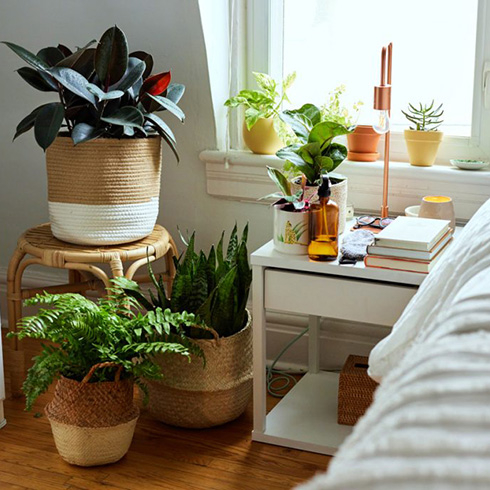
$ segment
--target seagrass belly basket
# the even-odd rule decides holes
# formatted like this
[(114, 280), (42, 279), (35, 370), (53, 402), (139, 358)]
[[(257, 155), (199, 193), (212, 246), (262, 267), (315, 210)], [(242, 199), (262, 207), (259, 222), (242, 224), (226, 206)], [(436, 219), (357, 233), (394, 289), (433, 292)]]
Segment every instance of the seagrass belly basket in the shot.
[(161, 137), (117, 139), (101, 138), (74, 146), (71, 137), (59, 136), (46, 151), (49, 211), (52, 231), (55, 237), (67, 242), (85, 245), (111, 245), (130, 242), (146, 237), (153, 229), (158, 215), (161, 167)]
[(201, 358), (193, 358), (191, 362), (179, 355), (165, 354), (158, 356), (157, 360), (165, 377), (159, 381), (148, 381), (150, 391), (149, 410), (156, 419), (171, 425), (189, 428), (208, 428), (229, 422), (240, 416), (245, 410), (251, 398), (252, 392), (252, 330), (250, 313), (248, 312), (248, 322), (241, 331), (231, 336), (211, 340), (203, 339), (195, 340), (204, 351), (206, 362), (204, 366)]

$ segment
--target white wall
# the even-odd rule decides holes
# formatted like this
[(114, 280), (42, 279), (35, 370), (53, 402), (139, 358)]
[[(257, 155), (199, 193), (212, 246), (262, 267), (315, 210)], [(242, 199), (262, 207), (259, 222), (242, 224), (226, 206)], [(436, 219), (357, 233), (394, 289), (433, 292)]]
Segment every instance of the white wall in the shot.
[[(184, 83), (187, 89), (181, 105), (186, 114), (186, 123), (182, 125), (167, 113), (164, 118), (174, 128), (182, 161), (177, 165), (170, 152), (165, 149), (161, 201), (161, 211), (159, 221), (177, 236), (177, 225), (183, 230), (197, 230), (200, 245), (208, 247), (220, 234), (222, 229), (230, 230), (236, 219), (241, 227), (250, 220), (250, 250), (254, 249), (269, 239), (272, 219), (268, 208), (260, 205), (237, 203), (218, 199), (207, 195), (204, 166), (198, 157), (200, 150), (216, 148), (216, 135), (203, 34), (197, 0), (143, 0), (139, 2), (121, 0), (2, 0), (0, 8), (0, 39), (19, 44), (35, 52), (40, 48), (60, 42), (70, 46), (81, 45), (93, 38), (99, 38), (106, 28), (116, 23), (123, 29), (133, 50), (140, 49), (152, 53), (155, 59), (155, 69), (161, 71), (171, 68), (174, 81)], [(24, 134), (12, 144), (12, 137), (17, 123), (35, 107), (51, 99), (52, 95), (39, 92), (27, 85), (14, 71), (25, 64), (5, 46), (0, 45), (0, 226), (0, 268), (5, 268), (20, 233), (28, 227), (48, 220), (44, 158), (42, 150), (35, 144), (33, 133)], [(214, 0), (205, 0), (200, 3), (210, 9), (218, 9), (222, 3)]]

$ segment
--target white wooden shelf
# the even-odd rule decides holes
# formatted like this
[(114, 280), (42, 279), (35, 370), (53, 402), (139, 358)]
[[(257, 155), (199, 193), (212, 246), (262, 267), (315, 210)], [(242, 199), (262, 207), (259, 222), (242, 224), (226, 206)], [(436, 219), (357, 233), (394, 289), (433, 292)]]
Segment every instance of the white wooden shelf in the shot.
[(253, 431), (252, 440), (324, 454), (334, 454), (342, 442), (352, 432), (352, 427), (337, 424), (337, 399), (339, 374), (322, 371), (318, 373), (309, 373), (305, 375), (266, 417), (266, 432)]

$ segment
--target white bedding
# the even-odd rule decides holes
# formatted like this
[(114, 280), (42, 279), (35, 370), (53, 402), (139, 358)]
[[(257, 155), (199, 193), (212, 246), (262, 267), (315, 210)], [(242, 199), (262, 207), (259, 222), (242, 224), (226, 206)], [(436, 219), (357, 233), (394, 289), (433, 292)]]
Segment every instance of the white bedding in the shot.
[(370, 358), (370, 372), (382, 380), (373, 404), (340, 449), (330, 466), (328, 474), (318, 476), (300, 490), (339, 489), (415, 490), (422, 489), (490, 489), (490, 200), (478, 212), (461, 233), (449, 254), (445, 256), (423, 284), (388, 337), (375, 347)]

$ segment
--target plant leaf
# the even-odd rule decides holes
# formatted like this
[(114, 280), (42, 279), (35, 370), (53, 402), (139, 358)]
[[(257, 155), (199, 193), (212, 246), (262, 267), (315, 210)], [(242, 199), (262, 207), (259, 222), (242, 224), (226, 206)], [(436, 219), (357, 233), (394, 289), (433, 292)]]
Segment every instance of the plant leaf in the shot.
[(336, 137), (342, 135), (349, 134), (351, 131), (343, 125), (328, 121), (324, 121), (317, 124), (313, 127), (309, 135), (308, 139), (308, 143), (319, 142), (323, 149)]
[(73, 129), (71, 134), (74, 145), (92, 140), (93, 140), (99, 137), (104, 133), (104, 129), (100, 128), (96, 129), (96, 128), (86, 123), (78, 123)]
[(121, 98), (124, 94), (124, 92), (120, 90), (114, 90), (107, 92), (105, 92), (95, 85), (89, 82), (86, 87), (88, 91), (94, 95), (100, 100), (108, 100), (117, 99)]
[(171, 83), (168, 87), (166, 97), (170, 100), (176, 104), (178, 104), (178, 103), (184, 94), (185, 90), (185, 86), (183, 84)]
[(34, 127), (36, 141), (44, 151), (49, 147), (56, 137), (58, 133), (62, 123), (64, 115), (64, 108), (62, 104), (58, 102), (48, 104), (39, 111), (36, 117)]
[(128, 68), (125, 74), (121, 80), (116, 84), (110, 87), (111, 91), (116, 89), (125, 92), (130, 88), (139, 80), (140, 80), (145, 70), (145, 63), (142, 61), (135, 58), (130, 57), (128, 63)]
[(66, 57), (57, 47), (47, 47), (40, 50), (37, 54), (37, 56), (50, 66), (54, 66)]
[(183, 122), (185, 121), (185, 115), (183, 111), (172, 101), (165, 97), (159, 96), (155, 96), (148, 93), (147, 94), (150, 98), (155, 101), (163, 108), (158, 110), (166, 109), (174, 115)]
[(119, 81), (124, 75), (128, 66), (128, 44), (125, 34), (116, 25), (105, 31), (100, 40), (95, 53), (95, 70), (100, 81), (107, 87)]
[(286, 177), (282, 173), (281, 171), (273, 167), (267, 166), (267, 171), (269, 176), (277, 186), (284, 196), (291, 196), (291, 189), (290, 184)]
[(154, 114), (150, 113), (151, 114), (145, 114), (145, 119), (150, 122), (153, 123), (154, 126), (158, 126), (175, 144), (176, 140), (174, 135), (170, 127), (158, 116)]
[(136, 108), (131, 106), (126, 106), (121, 108), (110, 116), (108, 117), (101, 117), (101, 120), (108, 123), (117, 125), (122, 126), (127, 126), (136, 127), (139, 129), (143, 129), (142, 127), (144, 123), (144, 117), (142, 113)]
[(146, 79), (143, 84), (140, 90), (140, 97), (147, 95), (154, 96), (158, 96), (162, 94), (168, 87), (170, 83), (171, 79), (171, 72), (169, 71), (154, 75)]
[(13, 139), (14, 141), (17, 137), (33, 128), (35, 121), (37, 115), (40, 110), (48, 104), (43, 104), (35, 109), (23, 119), (20, 122), (17, 126), (15, 135)]
[(35, 68), (39, 70), (44, 71), (48, 69), (49, 65), (43, 60), (26, 49), (18, 45), (9, 42), (3, 41), (2, 43), (9, 47), (13, 51), (22, 59), (30, 65)]
[(152, 55), (143, 51), (136, 51), (129, 54), (129, 57), (137, 58), (145, 63), (145, 69), (143, 75), (143, 79), (146, 79), (150, 75), (153, 68), (154, 63)]
[(49, 77), (43, 78), (44, 72), (40, 72), (32, 68), (28, 67), (24, 67), (17, 70), (20, 76), (30, 85), (38, 90), (45, 92), (57, 92), (58, 90), (54, 82), (48, 82)]
[(91, 45), (97, 41), (93, 39), (84, 46), (68, 56), (59, 62), (56, 66), (60, 67), (64, 67), (73, 68), (80, 58)]
[(70, 68), (58, 67), (54, 67), (48, 70), (51, 75), (60, 83), (71, 92), (88, 101), (95, 106), (96, 104), (94, 95), (88, 90), (87, 86), (89, 83), (85, 77), (76, 71)]

